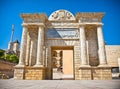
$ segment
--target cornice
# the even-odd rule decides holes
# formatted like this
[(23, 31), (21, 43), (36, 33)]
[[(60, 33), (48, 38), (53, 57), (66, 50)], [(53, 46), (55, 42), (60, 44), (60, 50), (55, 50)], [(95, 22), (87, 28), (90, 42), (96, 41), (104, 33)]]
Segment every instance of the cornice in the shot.
[(103, 17), (105, 13), (101, 12), (97, 13), (99, 12), (80, 12), (82, 13), (77, 13), (76, 16), (75, 16), (77, 21), (82, 20), (80, 21), (84, 20), (82, 21), (86, 20), (86, 22), (89, 21), (93, 21), (94, 23), (94, 19), (95, 20), (99, 22), (101, 22)]
[(41, 21), (46, 22), (48, 19), (46, 15), (47, 14), (39, 13), (30, 13), (32, 14), (28, 13), (22, 13), (24, 14), (20, 14), (20, 15), (24, 22), (27, 20), (31, 19), (32, 20), (36, 19), (40, 19)]
[(105, 13), (101, 12), (100, 13), (94, 12), (80, 12), (82, 13), (77, 13), (75, 17), (78, 19), (78, 18), (83, 17), (87, 17), (92, 18), (96, 17), (97, 18), (101, 18), (102, 19)]

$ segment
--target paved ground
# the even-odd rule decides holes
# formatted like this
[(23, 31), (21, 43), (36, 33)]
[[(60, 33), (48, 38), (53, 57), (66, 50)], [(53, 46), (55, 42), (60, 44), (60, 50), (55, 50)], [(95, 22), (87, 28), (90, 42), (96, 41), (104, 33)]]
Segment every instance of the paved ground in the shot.
[(82, 81), (78, 80), (15, 80), (12, 79), (8, 80), (0, 80), (0, 89), (120, 89), (120, 80), (106, 80), (108, 81), (102, 80), (80, 80)]

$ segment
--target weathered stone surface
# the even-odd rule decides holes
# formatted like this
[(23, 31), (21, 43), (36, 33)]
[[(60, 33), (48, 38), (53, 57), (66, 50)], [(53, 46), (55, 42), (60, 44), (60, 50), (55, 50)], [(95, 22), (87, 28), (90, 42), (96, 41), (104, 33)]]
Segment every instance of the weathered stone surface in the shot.
[(72, 80), (53, 80), (55, 81), (49, 80), (50, 81), (46, 80), (37, 80), (39, 81), (34, 80), (28, 81), (30, 80), (24, 80), (18, 81), (20, 80), (16, 80), (10, 79), (12, 80), (0, 80), (0, 89), (119, 89), (120, 87), (120, 80), (106, 80), (108, 81), (104, 80), (101, 81), (97, 80), (81, 80), (83, 81), (76, 80), (78, 81)]
[[(61, 70), (62, 76), (70, 70), (74, 73), (71, 73), (75, 80), (82, 80), (80, 79), (89, 80), (93, 79), (95, 80), (99, 79), (102, 80), (111, 79), (111, 67), (109, 67), (109, 65), (113, 67), (118, 67), (117, 61), (119, 56), (119, 52), (116, 47), (116, 49), (114, 55), (118, 55), (117, 56), (111, 56), (112, 53), (110, 53), (112, 49), (107, 48), (105, 49), (104, 39), (102, 31), (102, 24), (101, 20), (104, 14), (102, 13), (78, 13), (75, 18), (70, 12), (69, 12), (65, 10), (60, 10), (56, 11), (50, 15), (49, 19), (48, 20), (45, 14), (22, 14), (23, 21), (23, 27), (22, 42), (20, 58), (19, 64), (15, 68), (15, 74), (14, 74), (16, 79), (28, 79), (28, 80), (32, 79), (36, 80), (49, 79), (53, 79), (53, 68), (55, 67), (59, 67), (58, 70)], [(61, 50), (61, 53), (58, 55), (52, 51), (58, 51), (56, 50)], [(70, 63), (65, 61), (70, 59), (71, 61)], [(69, 51), (69, 52), (65, 52), (65, 50)], [(70, 51), (73, 51), (71, 55)], [(66, 63), (67, 64), (63, 63), (63, 62), (67, 62)], [(70, 69), (68, 69), (68, 65)], [(114, 58), (115, 57), (115, 60), (113, 60)], [(107, 59), (106, 57), (107, 54)]]
[(108, 65), (112, 67), (118, 67), (118, 63), (119, 65), (118, 60), (118, 59), (120, 56), (120, 46), (118, 45), (107, 45), (105, 46), (106, 50), (106, 53)]
[(79, 75), (78, 79), (83, 80), (111, 80), (112, 78), (111, 68), (109, 67), (83, 67), (79, 69)]
[(46, 76), (45, 77), (46, 73), (46, 68), (38, 67), (22, 67), (24, 68), (15, 67), (14, 78), (16, 79), (20, 79), (33, 80), (44, 80)]

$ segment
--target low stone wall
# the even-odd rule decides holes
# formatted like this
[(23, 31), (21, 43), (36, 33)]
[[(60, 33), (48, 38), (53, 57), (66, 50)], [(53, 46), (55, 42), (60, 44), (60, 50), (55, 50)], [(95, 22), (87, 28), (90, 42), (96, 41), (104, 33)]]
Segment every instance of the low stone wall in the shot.
[(42, 67), (15, 67), (14, 73), (14, 77), (15, 79), (19, 79), (23, 80), (21, 79), (32, 80), (44, 80), (45, 78), (46, 73), (44, 72), (46, 72), (46, 68)]
[(79, 77), (76, 79), (83, 80), (111, 80), (112, 79), (111, 68), (112, 67), (81, 67), (79, 70)]
[(12, 78), (14, 74), (14, 67), (16, 64), (17, 63), (13, 63), (6, 60), (0, 58), (0, 72), (5, 75), (6, 75), (10, 78)]

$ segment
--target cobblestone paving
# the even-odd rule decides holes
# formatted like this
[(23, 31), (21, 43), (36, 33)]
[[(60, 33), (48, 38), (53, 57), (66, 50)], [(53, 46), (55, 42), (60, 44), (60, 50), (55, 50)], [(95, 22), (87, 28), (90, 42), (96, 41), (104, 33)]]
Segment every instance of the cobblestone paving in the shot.
[(78, 80), (15, 80), (11, 79), (13, 80), (9, 79), (11, 80), (0, 80), (0, 89), (120, 89), (120, 80), (80, 80), (82, 81)]

